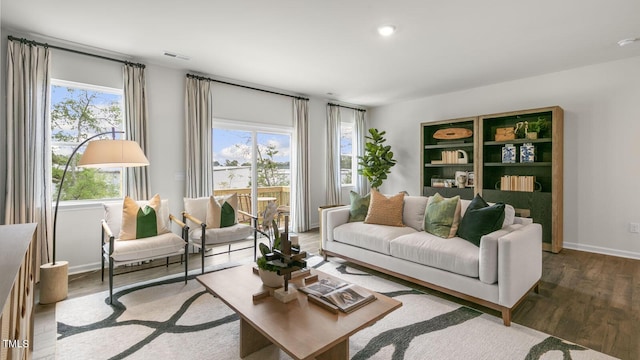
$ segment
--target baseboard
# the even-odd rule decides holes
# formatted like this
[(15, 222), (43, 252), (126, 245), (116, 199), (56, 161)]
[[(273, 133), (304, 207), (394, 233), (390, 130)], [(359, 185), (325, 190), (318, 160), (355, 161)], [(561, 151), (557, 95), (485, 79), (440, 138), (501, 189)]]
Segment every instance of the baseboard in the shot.
[(91, 264), (86, 264), (75, 266), (69, 267), (69, 275), (77, 274), (82, 273), (99, 270), (100, 270), (101, 263), (89, 263)]
[(581, 244), (575, 243), (564, 242), (563, 247), (567, 249), (582, 251), (601, 254), (627, 258), (640, 260), (640, 253), (636, 252), (627, 251), (608, 248), (590, 245)]

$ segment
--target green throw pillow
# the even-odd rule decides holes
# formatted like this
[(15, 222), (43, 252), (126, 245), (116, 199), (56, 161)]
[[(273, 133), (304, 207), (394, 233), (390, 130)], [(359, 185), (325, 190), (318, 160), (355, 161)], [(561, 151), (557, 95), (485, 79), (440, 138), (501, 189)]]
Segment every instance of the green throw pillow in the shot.
[(136, 239), (144, 238), (158, 235), (157, 234), (157, 218), (155, 210), (151, 207), (147, 205), (143, 207), (139, 207), (136, 220)]
[(461, 221), (457, 232), (458, 236), (478, 246), (480, 245), (480, 241), (482, 236), (502, 228), (505, 215), (505, 204), (499, 203), (489, 206), (486, 202), (480, 195), (476, 195), (474, 199), (470, 203)]
[(461, 197), (457, 196), (450, 198), (444, 198), (437, 192), (432, 198), (430, 198), (425, 211), (424, 228), (426, 232), (444, 238), (450, 238), (455, 236), (457, 230), (460, 217), (461, 205), (459, 201)]
[(360, 222), (364, 220), (368, 212), (370, 201), (370, 194), (364, 195), (366, 196), (361, 196), (357, 193), (353, 191), (350, 191), (350, 200), (351, 202), (349, 216), (349, 222)]
[(236, 221), (236, 215), (235, 210), (229, 203), (225, 201), (221, 207), (220, 228), (227, 227), (235, 225)]

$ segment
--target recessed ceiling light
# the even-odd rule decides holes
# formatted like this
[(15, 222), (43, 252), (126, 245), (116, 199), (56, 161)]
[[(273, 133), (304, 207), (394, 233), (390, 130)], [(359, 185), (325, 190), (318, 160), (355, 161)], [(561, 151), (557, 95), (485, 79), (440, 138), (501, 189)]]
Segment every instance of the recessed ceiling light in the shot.
[(629, 38), (625, 39), (618, 41), (618, 45), (622, 47), (628, 45), (629, 45), (639, 40), (640, 40), (640, 38)]
[(382, 36), (383, 36), (387, 37), (391, 35), (396, 31), (396, 27), (393, 25), (383, 25), (379, 27), (378, 28), (378, 33)]

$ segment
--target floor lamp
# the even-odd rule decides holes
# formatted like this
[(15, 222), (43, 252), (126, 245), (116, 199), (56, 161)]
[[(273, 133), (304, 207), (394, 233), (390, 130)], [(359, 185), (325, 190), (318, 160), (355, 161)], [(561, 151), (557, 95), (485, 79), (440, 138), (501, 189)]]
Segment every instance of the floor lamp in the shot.
[[(78, 163), (78, 167), (127, 167), (148, 166), (149, 162), (139, 145), (135, 141), (115, 139), (116, 134), (122, 134), (125, 132), (113, 130), (97, 134), (86, 139), (74, 149), (65, 166), (58, 188), (58, 193), (55, 205), (53, 224), (52, 262), (40, 266), (41, 275), (40, 286), (40, 304), (55, 303), (67, 297), (68, 291), (68, 261), (56, 261), (56, 231), (58, 208), (65, 178), (70, 163), (77, 152), (83, 145), (88, 144)], [(112, 134), (112, 139), (90, 141), (96, 138), (108, 134)]]

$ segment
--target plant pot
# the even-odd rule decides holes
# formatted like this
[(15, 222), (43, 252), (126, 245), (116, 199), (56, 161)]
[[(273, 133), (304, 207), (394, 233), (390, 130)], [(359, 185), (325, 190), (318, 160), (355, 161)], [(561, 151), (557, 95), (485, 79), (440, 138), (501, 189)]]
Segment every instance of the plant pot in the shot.
[(262, 281), (265, 286), (276, 288), (282, 287), (284, 284), (284, 275), (278, 275), (277, 272), (265, 270), (259, 267), (259, 274)]
[(538, 137), (538, 133), (536, 132), (528, 132), (526, 137), (528, 138), (526, 139), (537, 139)]

